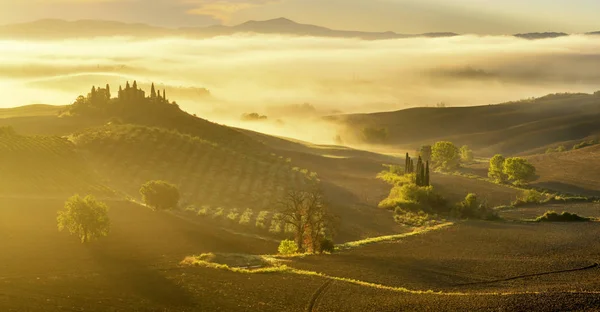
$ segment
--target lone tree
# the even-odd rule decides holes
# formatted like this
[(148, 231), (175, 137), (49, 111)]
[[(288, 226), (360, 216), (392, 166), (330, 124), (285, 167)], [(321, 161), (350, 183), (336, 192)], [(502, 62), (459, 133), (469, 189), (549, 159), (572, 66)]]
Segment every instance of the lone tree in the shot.
[(535, 179), (536, 169), (533, 165), (523, 158), (517, 157), (506, 159), (503, 172), (509, 178), (507, 179), (513, 180), (515, 184), (524, 184)]
[(314, 253), (323, 251), (322, 243), (327, 234), (328, 226), (330, 226), (332, 218), (329, 213), (323, 197), (323, 194), (318, 185), (313, 184), (306, 190), (293, 190), (288, 192), (285, 197), (280, 203), (280, 211), (283, 221), (294, 229), (294, 242), (298, 248), (297, 252), (310, 252)]
[(490, 163), (488, 171), (488, 177), (492, 179), (497, 183), (504, 183), (508, 180), (504, 172), (505, 158), (505, 157), (499, 154), (496, 154), (495, 156), (490, 159)]
[(58, 212), (57, 222), (59, 231), (68, 230), (73, 235), (77, 235), (80, 239), (82, 243), (86, 243), (104, 236), (107, 236), (110, 230), (110, 221), (107, 214), (108, 208), (105, 204), (96, 200), (93, 196), (89, 195), (82, 199), (78, 194), (66, 200), (64, 210)]
[(178, 188), (174, 185), (165, 181), (154, 180), (156, 181), (150, 181), (141, 186), (140, 193), (144, 202), (144, 203), (155, 210), (168, 210), (175, 209), (178, 205), (180, 198), (180, 194)]
[(434, 144), (432, 148), (432, 156), (431, 156), (434, 167), (440, 168), (447, 171), (457, 169), (460, 164), (460, 154), (459, 150), (452, 142), (446, 141), (442, 141)]
[(460, 153), (461, 161), (468, 163), (468, 162), (472, 162), (474, 158), (473, 153), (473, 152), (467, 145), (463, 145), (460, 149)]

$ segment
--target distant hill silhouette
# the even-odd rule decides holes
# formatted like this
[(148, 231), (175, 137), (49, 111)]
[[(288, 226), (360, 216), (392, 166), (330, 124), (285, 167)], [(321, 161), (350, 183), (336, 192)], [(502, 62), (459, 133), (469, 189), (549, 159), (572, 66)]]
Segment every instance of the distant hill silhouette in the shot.
[(469, 145), (482, 155), (491, 155), (495, 153), (516, 154), (545, 147), (557, 143), (583, 139), (600, 133), (600, 91), (595, 94), (554, 94), (535, 99), (501, 104), (469, 107), (425, 108), (414, 108), (391, 112), (331, 116), (326, 118), (342, 127), (340, 135), (345, 142), (358, 143), (366, 143), (362, 132), (366, 128), (387, 128), (388, 136), (382, 144), (396, 147), (403, 146), (412, 150), (423, 144), (430, 144), (440, 140), (449, 140), (461, 145), (465, 144)]
[(513, 36), (520, 38), (532, 40), (539, 39), (557, 38), (560, 37), (569, 36), (569, 34), (562, 32), (545, 32), (541, 33), (539, 32), (535, 32), (533, 33), (528, 33), (516, 34)]
[(198, 38), (203, 38), (244, 33), (271, 34), (282, 34), (298, 36), (310, 36), (344, 38), (358, 38), (370, 40), (417, 37), (444, 37), (458, 35), (454, 33), (447, 32), (416, 34), (400, 34), (393, 32), (371, 32), (336, 30), (314, 25), (301, 24), (285, 18), (279, 18), (263, 21), (250, 21), (234, 26), (217, 25), (205, 27), (190, 27), (174, 29), (158, 27), (142, 24), (132, 24), (110, 21), (90, 20), (68, 21), (52, 19), (41, 20), (29, 23), (15, 24), (0, 26), (0, 38), (20, 38), (53, 39), (113, 36), (153, 37), (172, 36), (180, 36)]

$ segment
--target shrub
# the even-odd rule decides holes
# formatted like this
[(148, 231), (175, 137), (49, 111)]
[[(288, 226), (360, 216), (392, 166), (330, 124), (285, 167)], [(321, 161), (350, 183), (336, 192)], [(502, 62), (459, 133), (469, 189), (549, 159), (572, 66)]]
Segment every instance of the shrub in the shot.
[(434, 218), (428, 214), (422, 211), (414, 212), (408, 209), (405, 209), (401, 207), (396, 207), (395, 212), (394, 220), (399, 223), (410, 226), (415, 227), (419, 227), (429, 225), (432, 223), (435, 223)]
[(186, 213), (192, 213), (196, 214), (197, 213), (196, 209), (194, 205), (190, 205), (186, 207), (185, 210)]
[(108, 235), (110, 228), (110, 221), (108, 215), (108, 207), (103, 203), (96, 200), (93, 196), (89, 195), (82, 199), (79, 195), (75, 195), (65, 202), (64, 210), (58, 212), (57, 222), (59, 231), (66, 229), (73, 235), (77, 235), (80, 239), (82, 243), (86, 243), (104, 236)]
[(242, 215), (241, 216), (239, 222), (240, 225), (247, 225), (250, 223), (253, 213), (254, 212), (250, 209), (246, 209)]
[(154, 180), (156, 181), (150, 181), (144, 184), (140, 189), (140, 193), (145, 204), (152, 208), (156, 210), (170, 210), (176, 208), (179, 202), (180, 196), (178, 188), (174, 185), (164, 181)]
[(477, 195), (473, 193), (469, 193), (465, 198), (465, 200), (457, 204), (454, 209), (453, 213), (456, 217), (465, 218), (471, 218), (489, 220), (494, 220), (499, 219), (497, 212), (489, 208), (486, 202), (479, 202)]
[(424, 187), (420, 187), (414, 184), (405, 184), (400, 186), (396, 186), (391, 190), (390, 195), (379, 204), (379, 207), (388, 209), (392, 209), (399, 207), (412, 211), (421, 211), (419, 210), (434, 212), (444, 212), (447, 207), (447, 203), (441, 196), (434, 192), (433, 186)]
[(554, 211), (548, 211), (541, 216), (535, 219), (536, 222), (584, 222), (592, 220), (589, 218), (578, 216), (577, 214), (573, 214), (568, 212), (562, 212), (562, 214), (559, 214)]
[(544, 202), (544, 195), (536, 190), (525, 190), (517, 199), (513, 204), (515, 206), (523, 204), (531, 203), (538, 204)]
[(240, 214), (239, 213), (237, 208), (232, 208), (228, 214), (227, 213), (227, 218), (228, 220), (233, 222), (237, 221), (238, 218)]
[(219, 208), (216, 208), (214, 212), (212, 217), (215, 219), (223, 217), (224, 213), (224, 209), (221, 207), (217, 207)]
[(565, 152), (567, 150), (565, 146), (563, 145), (559, 146), (558, 146), (556, 150), (556, 152)]
[(267, 217), (269, 213), (268, 211), (260, 211), (256, 218), (255, 226), (258, 228), (264, 229), (266, 227), (265, 222)]
[(324, 238), (321, 238), (319, 245), (319, 252), (321, 253), (326, 252), (330, 253), (334, 252), (335, 248), (335, 245), (332, 239), (327, 238), (323, 237)]
[(210, 206), (203, 206), (197, 211), (197, 215), (200, 216), (205, 216), (209, 215), (211, 211)]
[(282, 255), (290, 255), (294, 254), (298, 252), (298, 245), (292, 240), (282, 240), (278, 248), (278, 253)]

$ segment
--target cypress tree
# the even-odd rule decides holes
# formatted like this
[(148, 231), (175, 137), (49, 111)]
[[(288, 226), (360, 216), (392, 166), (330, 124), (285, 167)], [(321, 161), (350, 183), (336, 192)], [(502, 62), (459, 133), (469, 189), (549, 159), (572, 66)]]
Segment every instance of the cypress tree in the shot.
[(125, 90), (129, 90), (131, 88), (128, 80), (126, 84)]
[(138, 81), (134, 80), (133, 85), (133, 89), (136, 90), (137, 90), (137, 82)]
[(405, 174), (408, 174), (409, 172), (410, 158), (408, 153), (406, 153), (405, 164)]
[(159, 89), (158, 91), (158, 96), (157, 94), (159, 100), (160, 98), (161, 100), (161, 93)]
[(122, 97), (123, 90), (121, 85), (119, 85), (118, 98), (121, 99)]
[(430, 176), (429, 161), (426, 162), (425, 177), (425, 186), (430, 186)]
[(111, 98), (110, 85), (108, 84), (106, 84), (106, 96), (109, 101)]
[(420, 172), (420, 186), (428, 186), (426, 182), (426, 178), (425, 176), (426, 170), (425, 172), (425, 167), (422, 163), (421, 165)]
[(152, 83), (151, 88), (151, 98), (156, 98), (157, 94), (156, 92), (154, 83)]
[(163, 88), (163, 100), (166, 101), (167, 101), (166, 92), (165, 88), (164, 90)]

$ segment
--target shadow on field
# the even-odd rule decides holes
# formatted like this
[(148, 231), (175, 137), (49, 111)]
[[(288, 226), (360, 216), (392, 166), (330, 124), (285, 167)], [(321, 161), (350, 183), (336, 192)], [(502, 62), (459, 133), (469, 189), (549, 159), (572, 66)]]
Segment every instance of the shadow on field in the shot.
[(171, 280), (162, 275), (161, 272), (146, 266), (145, 264), (133, 258), (135, 254), (135, 250), (128, 254), (117, 254), (106, 249), (101, 246), (88, 246), (92, 257), (106, 272), (106, 276), (115, 286), (129, 288), (140, 296), (156, 304), (172, 306), (190, 306), (194, 305), (192, 297), (189, 293)]
[(600, 196), (600, 190), (594, 190), (581, 187), (574, 185), (556, 181), (550, 181), (546, 182), (543, 182), (532, 184), (532, 186), (541, 188), (545, 188), (556, 191), (587, 196)]

